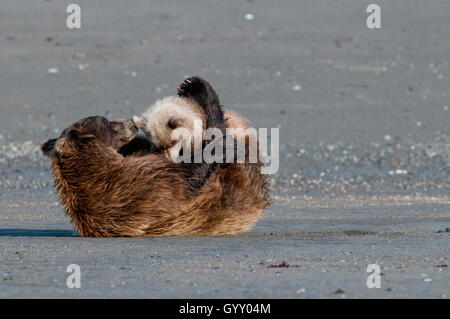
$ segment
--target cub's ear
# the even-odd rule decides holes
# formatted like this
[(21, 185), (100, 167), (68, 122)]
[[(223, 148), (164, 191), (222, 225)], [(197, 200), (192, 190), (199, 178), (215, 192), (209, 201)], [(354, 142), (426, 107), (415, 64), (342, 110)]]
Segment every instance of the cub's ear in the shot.
[(50, 157), (52, 156), (55, 150), (55, 145), (58, 139), (56, 138), (52, 139), (50, 139), (45, 142), (41, 145), (41, 149), (44, 155)]
[(183, 124), (183, 120), (179, 118), (174, 117), (169, 120), (167, 124), (169, 128), (174, 129), (175, 129), (182, 126)]
[(144, 127), (144, 119), (140, 117), (136, 116), (133, 116), (132, 119), (132, 121), (136, 127), (143, 129)]

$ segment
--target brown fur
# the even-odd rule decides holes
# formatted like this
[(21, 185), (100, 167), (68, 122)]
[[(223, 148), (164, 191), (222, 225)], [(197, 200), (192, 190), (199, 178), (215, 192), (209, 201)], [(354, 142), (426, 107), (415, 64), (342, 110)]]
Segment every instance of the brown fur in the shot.
[(49, 140), (42, 145), (43, 152), (51, 158), (53, 172), (56, 189), (70, 219), (81, 236), (97, 237), (186, 235), (217, 235), (234, 234), (247, 230), (253, 226), (270, 202), (268, 184), (265, 176), (260, 174), (260, 164), (229, 164), (211, 176), (198, 195), (193, 194), (186, 182), (189, 174), (188, 166), (173, 163), (162, 154), (153, 154), (142, 156), (122, 156), (116, 150), (134, 137), (135, 129), (128, 121), (109, 121), (101, 116), (81, 119), (64, 130), (60, 138)]

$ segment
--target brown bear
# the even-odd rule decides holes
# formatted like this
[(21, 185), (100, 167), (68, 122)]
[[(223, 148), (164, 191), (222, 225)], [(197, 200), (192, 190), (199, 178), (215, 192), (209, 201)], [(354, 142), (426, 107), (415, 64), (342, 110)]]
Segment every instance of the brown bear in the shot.
[[(53, 174), (58, 195), (76, 229), (81, 236), (100, 237), (135, 236), (190, 235), (217, 235), (234, 234), (250, 229), (270, 203), (269, 190), (266, 178), (261, 174), (259, 165), (247, 163), (243, 164), (177, 164), (167, 159), (165, 155), (157, 153), (140, 156), (134, 155), (124, 156), (117, 151), (133, 138), (138, 130), (130, 120), (110, 121), (103, 117), (96, 116), (83, 119), (71, 125), (64, 130), (59, 138), (46, 141), (41, 147), (44, 154), (51, 158)], [(191, 94), (205, 109), (207, 127), (215, 127), (224, 128), (223, 114), (217, 96), (207, 82), (195, 81), (191, 84), (183, 86), (186, 95)]]

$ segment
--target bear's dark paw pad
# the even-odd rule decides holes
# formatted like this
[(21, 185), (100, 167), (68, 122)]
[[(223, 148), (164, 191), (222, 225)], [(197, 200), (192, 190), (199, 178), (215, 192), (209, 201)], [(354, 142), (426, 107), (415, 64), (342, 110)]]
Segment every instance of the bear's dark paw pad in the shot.
[(183, 97), (190, 97), (194, 98), (198, 97), (198, 96), (206, 93), (208, 89), (208, 85), (207, 82), (199, 77), (194, 76), (186, 79), (180, 84), (177, 91), (178, 91), (178, 96)]

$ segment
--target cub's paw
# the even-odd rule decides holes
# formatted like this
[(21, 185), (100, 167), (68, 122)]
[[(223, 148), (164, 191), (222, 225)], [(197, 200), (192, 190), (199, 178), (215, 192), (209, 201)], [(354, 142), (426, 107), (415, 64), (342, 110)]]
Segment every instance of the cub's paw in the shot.
[(198, 98), (202, 96), (203, 95), (207, 94), (210, 87), (209, 83), (201, 78), (196, 76), (192, 77), (190, 77), (184, 80), (179, 86), (178, 91), (178, 95), (181, 97), (185, 97)]
[(223, 113), (217, 93), (207, 81), (198, 76), (194, 76), (186, 79), (185, 81), (181, 83), (178, 89), (178, 96), (192, 99), (202, 108), (205, 113), (206, 119), (206, 124), (207, 128), (212, 127), (223, 129), (225, 129), (226, 125), (223, 118)]

